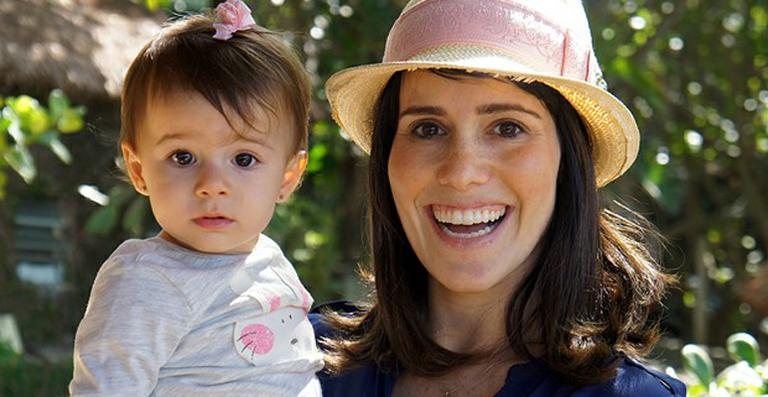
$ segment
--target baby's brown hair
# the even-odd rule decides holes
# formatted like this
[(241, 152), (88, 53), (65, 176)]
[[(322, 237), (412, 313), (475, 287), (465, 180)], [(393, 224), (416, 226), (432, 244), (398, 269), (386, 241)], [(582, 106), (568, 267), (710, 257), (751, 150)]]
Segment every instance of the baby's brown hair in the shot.
[(277, 117), (280, 109), (289, 111), (296, 136), (294, 150), (298, 151), (307, 148), (310, 95), (310, 80), (293, 48), (277, 33), (258, 26), (237, 32), (229, 39), (225, 41), (214, 39), (214, 17), (206, 15), (195, 15), (167, 25), (155, 38), (145, 45), (129, 67), (124, 81), (121, 99), (121, 122), (120, 143), (135, 147), (140, 134), (141, 121), (151, 100), (187, 91), (198, 92), (230, 122), (230, 117), (224, 109), (229, 109), (247, 123), (252, 125), (257, 115), (254, 104)]

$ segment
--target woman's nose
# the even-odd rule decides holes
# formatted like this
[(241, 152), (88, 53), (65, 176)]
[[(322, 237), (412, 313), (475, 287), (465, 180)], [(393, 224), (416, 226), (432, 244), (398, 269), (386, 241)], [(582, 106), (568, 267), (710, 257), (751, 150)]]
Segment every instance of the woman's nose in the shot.
[(468, 139), (454, 136), (448, 142), (438, 168), (437, 181), (441, 184), (449, 186), (460, 191), (465, 191), (470, 189), (475, 186), (484, 184), (490, 179), (490, 170), (483, 145), (474, 136)]
[(195, 195), (201, 198), (208, 198), (229, 195), (230, 191), (223, 170), (215, 165), (204, 165), (198, 174), (197, 183), (195, 187)]

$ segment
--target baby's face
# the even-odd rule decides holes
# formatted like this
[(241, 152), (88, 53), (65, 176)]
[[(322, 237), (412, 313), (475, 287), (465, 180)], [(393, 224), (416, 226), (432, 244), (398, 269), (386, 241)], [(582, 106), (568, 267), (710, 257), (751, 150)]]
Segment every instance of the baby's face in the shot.
[(153, 101), (149, 105), (139, 133), (136, 148), (124, 146), (123, 152), (132, 182), (138, 191), (149, 196), (154, 215), (163, 229), (162, 236), (181, 245), (198, 251), (214, 253), (243, 253), (251, 250), (272, 216), (276, 202), (287, 197), (297, 185), (305, 163), (305, 155), (294, 153), (294, 134), (289, 117), (275, 117), (262, 109), (257, 109), (258, 119), (251, 128), (233, 113), (231, 119), (237, 131), (230, 126), (224, 117), (197, 92), (184, 92)]

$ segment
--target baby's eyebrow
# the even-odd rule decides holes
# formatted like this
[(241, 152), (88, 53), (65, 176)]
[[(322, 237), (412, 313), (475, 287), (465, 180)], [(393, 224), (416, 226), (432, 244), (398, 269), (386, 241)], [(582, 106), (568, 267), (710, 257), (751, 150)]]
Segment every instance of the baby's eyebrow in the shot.
[(240, 139), (247, 142), (252, 143), (265, 147), (269, 149), (273, 149), (273, 146), (270, 144), (269, 135), (268, 133), (260, 130), (253, 130), (249, 133), (243, 133), (237, 132), (234, 140)]
[(171, 133), (166, 133), (161, 136), (156, 142), (155, 145), (159, 145), (166, 141), (177, 139), (181, 139), (185, 138), (191, 134), (180, 132), (173, 132)]
[[(230, 140), (224, 144), (230, 144), (238, 141), (238, 140), (258, 145), (266, 148), (272, 150), (273, 148), (266, 132), (258, 130), (251, 130), (255, 132), (245, 133), (233, 132)], [(190, 139), (194, 139), (194, 133), (182, 132), (170, 132), (164, 134), (155, 142), (155, 146), (158, 146), (167, 141)]]

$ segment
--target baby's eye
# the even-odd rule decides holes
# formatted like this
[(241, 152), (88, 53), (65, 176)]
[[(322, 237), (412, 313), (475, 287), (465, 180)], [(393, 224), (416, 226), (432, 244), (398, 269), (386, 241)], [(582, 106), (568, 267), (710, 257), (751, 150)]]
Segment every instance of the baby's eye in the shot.
[(255, 156), (249, 153), (240, 153), (235, 156), (234, 161), (237, 166), (244, 168), (249, 168), (259, 161)]
[(416, 125), (412, 130), (412, 134), (419, 138), (425, 139), (429, 139), (439, 135), (445, 134), (445, 132), (441, 126), (433, 122), (423, 122)]
[(525, 132), (522, 127), (518, 124), (514, 122), (510, 121), (503, 121), (496, 124), (493, 129), (494, 133), (495, 133), (503, 137), (512, 138), (516, 137)]
[(175, 151), (171, 156), (172, 161), (178, 165), (184, 167), (188, 166), (194, 163), (195, 159), (194, 155), (186, 151)]

